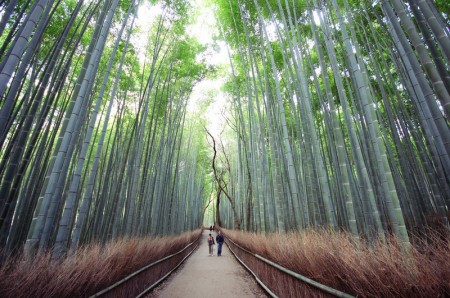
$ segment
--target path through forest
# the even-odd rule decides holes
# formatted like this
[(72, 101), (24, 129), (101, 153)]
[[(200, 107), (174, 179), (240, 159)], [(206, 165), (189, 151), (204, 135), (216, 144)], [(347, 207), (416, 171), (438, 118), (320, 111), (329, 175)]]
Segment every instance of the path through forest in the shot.
[[(154, 290), (148, 297), (168, 297), (172, 298), (183, 297), (213, 297), (217, 298), (224, 297), (238, 297), (242, 298), (251, 297), (268, 297), (252, 277), (238, 262), (231, 253), (227, 246), (223, 244), (222, 256), (218, 257), (215, 255), (211, 257), (208, 254), (207, 237), (210, 230), (205, 230), (202, 235), (200, 246), (182, 266), (176, 273), (171, 276), (161, 285)], [(213, 232), (214, 237), (217, 235)]]

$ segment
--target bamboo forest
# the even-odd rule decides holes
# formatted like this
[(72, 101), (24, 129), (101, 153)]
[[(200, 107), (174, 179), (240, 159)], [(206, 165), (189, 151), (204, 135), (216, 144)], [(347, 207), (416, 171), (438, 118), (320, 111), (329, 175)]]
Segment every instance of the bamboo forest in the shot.
[[(236, 232), (258, 238), (311, 232), (349, 235), (349, 246), (373, 248), (385, 244), (410, 257), (432, 242), (443, 249), (443, 254), (450, 259), (450, 2), (445, 0), (31, 0), (0, 0), (0, 267), (26, 256), (29, 262), (42, 254), (53, 267), (94, 244), (101, 248), (114, 241), (131, 242), (141, 238), (170, 239), (215, 224), (230, 240)], [(442, 271), (441, 297), (450, 294), (450, 267)], [(354, 295), (365, 296), (364, 292), (342, 288)], [(11, 269), (0, 269), (0, 276), (8, 275)]]

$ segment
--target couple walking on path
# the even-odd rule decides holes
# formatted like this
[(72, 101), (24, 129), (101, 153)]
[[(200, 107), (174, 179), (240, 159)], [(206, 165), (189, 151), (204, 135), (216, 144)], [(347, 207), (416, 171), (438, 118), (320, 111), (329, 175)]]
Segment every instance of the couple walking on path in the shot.
[[(218, 235), (216, 236), (217, 248), (217, 256), (221, 256), (222, 251), (222, 247), (224, 240), (224, 238), (221, 231), (218, 231)], [(211, 234), (209, 234), (208, 239), (209, 252), (209, 256), (212, 256), (215, 243), (214, 238)]]

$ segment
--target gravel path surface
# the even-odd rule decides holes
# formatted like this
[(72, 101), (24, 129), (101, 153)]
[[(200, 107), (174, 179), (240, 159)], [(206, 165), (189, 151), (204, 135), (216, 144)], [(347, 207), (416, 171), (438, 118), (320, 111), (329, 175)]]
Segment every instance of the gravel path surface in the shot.
[[(205, 230), (202, 235), (200, 246), (177, 271), (158, 287), (154, 289), (148, 297), (157, 297), (178, 298), (193, 297), (197, 298), (208, 297), (216, 298), (227, 297), (239, 298), (254, 297), (268, 297), (252, 277), (240, 264), (231, 253), (226, 244), (223, 245), (222, 252), (222, 256), (211, 256), (208, 255), (208, 247), (206, 239), (211, 231)], [(214, 238), (217, 234), (213, 232)]]

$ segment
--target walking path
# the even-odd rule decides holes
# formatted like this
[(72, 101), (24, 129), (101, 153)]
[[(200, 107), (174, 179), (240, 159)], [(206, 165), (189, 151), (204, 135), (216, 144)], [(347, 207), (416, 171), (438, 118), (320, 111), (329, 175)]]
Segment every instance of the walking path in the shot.
[[(222, 248), (222, 256), (216, 257), (216, 251), (214, 256), (209, 256), (207, 241), (209, 230), (205, 230), (202, 235), (200, 246), (186, 261), (182, 267), (166, 281), (161, 285), (152, 291), (149, 297), (158, 297), (177, 298), (194, 297), (196, 298), (209, 297), (219, 298), (224, 297), (244, 298), (255, 297), (267, 297), (263, 290), (261, 289), (253, 278), (240, 264), (234, 257), (225, 243)], [(216, 233), (211, 233), (215, 237)]]

